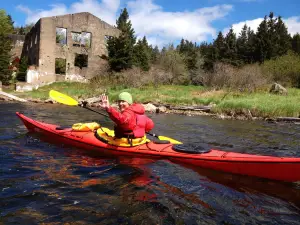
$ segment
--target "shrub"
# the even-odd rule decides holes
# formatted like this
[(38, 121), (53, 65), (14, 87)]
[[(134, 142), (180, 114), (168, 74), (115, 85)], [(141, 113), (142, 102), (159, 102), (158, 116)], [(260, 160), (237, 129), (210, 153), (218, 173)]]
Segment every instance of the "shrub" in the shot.
[(286, 86), (289, 86), (296, 87), (300, 88), (300, 56), (291, 51), (286, 54), (286, 55), (267, 61), (265, 61), (262, 67), (263, 68), (263, 72), (268, 75), (271, 79)]
[(247, 91), (251, 92), (257, 89), (257, 88), (265, 86), (268, 82), (268, 80), (262, 73), (260, 66), (256, 64), (251, 65), (247, 65), (243, 67), (239, 68), (234, 67), (230, 65), (222, 63), (215, 63), (212, 72), (208, 73), (204, 73), (203, 80), (204, 85), (207, 86), (219, 89), (224, 88), (229, 88), (234, 90)]
[(178, 52), (175, 50), (171, 48), (170, 48), (160, 55), (158, 62), (157, 67), (158, 68), (164, 71), (167, 76), (169, 85), (170, 84), (183, 84), (185, 85), (190, 83), (189, 75), (184, 61), (184, 57)]

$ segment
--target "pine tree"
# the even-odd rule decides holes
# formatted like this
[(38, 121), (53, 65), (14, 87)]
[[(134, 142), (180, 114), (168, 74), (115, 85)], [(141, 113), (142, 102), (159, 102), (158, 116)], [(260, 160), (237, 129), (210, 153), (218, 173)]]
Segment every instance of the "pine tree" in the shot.
[(25, 56), (21, 58), (19, 65), (19, 72), (26, 72), (28, 67), (28, 58)]
[(248, 28), (246, 24), (243, 27), (239, 36), (237, 39), (237, 51), (238, 57), (243, 63), (247, 63), (248, 61), (247, 50), (248, 38), (247, 34)]
[(188, 70), (194, 70), (196, 66), (196, 55), (197, 47), (191, 42), (187, 40), (182, 39), (180, 43), (176, 48), (179, 53), (183, 56), (185, 64)]
[(222, 33), (223, 32), (219, 32), (217, 37), (214, 41), (213, 43), (214, 49), (214, 58), (216, 61), (220, 61), (224, 58), (225, 50), (225, 39)]
[(213, 70), (213, 66), (216, 61), (215, 52), (215, 46), (214, 48), (213, 44), (209, 44), (205, 42), (202, 42), (199, 47), (200, 54), (204, 57), (203, 68), (203, 69), (207, 71), (211, 71)]
[(276, 57), (284, 55), (291, 49), (291, 37), (286, 26), (282, 20), (280, 16), (279, 16), (275, 25), (275, 47), (273, 57)]
[(152, 63), (156, 63), (160, 55), (160, 52), (158, 46), (157, 45), (152, 49), (151, 56), (151, 61)]
[(236, 35), (233, 30), (233, 28), (231, 28), (227, 34), (225, 38), (225, 48), (224, 59), (221, 61), (223, 61), (230, 64), (235, 65), (239, 65), (240, 63), (238, 59), (237, 52), (237, 45), (236, 47), (237, 42)]
[(168, 49), (164, 46), (161, 51), (161, 55), (165, 54), (167, 50)]
[(19, 29), (18, 34), (21, 35), (25, 35), (25, 30), (23, 26), (22, 25)]
[(176, 50), (180, 52), (178, 53), (182, 53), (186, 52), (185, 45), (185, 40), (182, 38), (179, 45), (178, 45), (176, 49), (178, 49)]
[(266, 58), (267, 60), (269, 48), (269, 37), (268, 30), (267, 17), (265, 16), (263, 21), (260, 24), (257, 30), (256, 36), (255, 47), (256, 45), (255, 56), (256, 61), (263, 62), (264, 62)]
[(107, 43), (108, 55), (108, 61), (111, 69), (116, 71), (120, 71), (126, 69), (132, 68), (134, 61), (134, 46), (136, 41), (136, 37), (134, 35), (134, 30), (132, 27), (131, 21), (129, 20), (129, 16), (126, 8), (124, 8), (116, 22), (118, 28), (121, 32), (119, 37), (113, 37), (109, 38)]
[(145, 35), (142, 40), (142, 43), (146, 51), (146, 52), (148, 55), (149, 60), (150, 60), (152, 51), (152, 46), (149, 45), (147, 40)]
[(277, 37), (276, 28), (277, 19), (278, 18), (274, 19), (274, 15), (273, 12), (270, 12), (269, 17), (267, 23), (267, 24), (268, 42), (266, 52), (267, 50), (267, 53), (266, 58), (269, 59), (274, 58), (272, 57), (276, 56), (276, 51), (277, 45), (276, 41)]
[(250, 27), (248, 27), (247, 34), (247, 40), (246, 49), (247, 63), (254, 63), (255, 61), (256, 45), (255, 47), (256, 40), (256, 36), (253, 30), (252, 31)]
[(14, 27), (14, 21), (12, 19), (11, 15), (7, 15), (8, 19), (8, 22), (11, 27)]
[(149, 65), (150, 59), (150, 50), (145, 35), (144, 38), (142, 40), (138, 40), (137, 44), (134, 46), (134, 50), (135, 60), (134, 64), (138, 67), (145, 71), (148, 71), (150, 68), (150, 63)]
[(293, 37), (291, 42), (292, 48), (292, 50), (296, 53), (300, 54), (300, 34), (298, 33), (296, 33)]
[(0, 79), (3, 83), (4, 84), (9, 84), (9, 82), (11, 78), (11, 72), (9, 69), (10, 61), (11, 57), (10, 52), (12, 47), (10, 38), (6, 35), (13, 32), (13, 23), (10, 16), (8, 16), (4, 10), (0, 10), (0, 28), (1, 26), (0, 33)]
[(174, 44), (172, 43), (168, 45), (167, 50), (171, 50), (171, 51), (175, 50)]
[(289, 49), (291, 49), (291, 38), (288, 32), (287, 28), (283, 22), (280, 16), (274, 20), (274, 14), (271, 12), (269, 16), (268, 21), (266, 16), (259, 26), (256, 35), (256, 61), (263, 62), (270, 59), (286, 54)]

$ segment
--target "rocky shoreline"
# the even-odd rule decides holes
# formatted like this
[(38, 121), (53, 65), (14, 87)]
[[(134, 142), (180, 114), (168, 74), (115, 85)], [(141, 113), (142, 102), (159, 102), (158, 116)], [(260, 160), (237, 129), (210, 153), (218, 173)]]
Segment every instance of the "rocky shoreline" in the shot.
[[(300, 118), (288, 117), (267, 118), (261, 117), (254, 117), (249, 110), (243, 110), (237, 113), (235, 112), (230, 112), (226, 114), (224, 113), (214, 113), (212, 109), (216, 105), (212, 104), (208, 106), (175, 106), (167, 105), (159, 104), (161, 105), (150, 103), (141, 103), (145, 107), (145, 111), (149, 113), (157, 113), (174, 114), (178, 114), (188, 116), (196, 116), (200, 115), (205, 116), (209, 116), (215, 118), (225, 120), (223, 119), (232, 120), (262, 120), (270, 122), (285, 122), (289, 123), (300, 124)], [(93, 98), (83, 99), (79, 99), (80, 103), (84, 102), (88, 107), (97, 108), (98, 103), (99, 105), (100, 98), (94, 97)], [(49, 104), (59, 104), (50, 98), (46, 100), (27, 98), (26, 100), (31, 103)], [(1, 95), (0, 95), (0, 101), (17, 101)], [(112, 106), (117, 108), (117, 104), (113, 103)]]

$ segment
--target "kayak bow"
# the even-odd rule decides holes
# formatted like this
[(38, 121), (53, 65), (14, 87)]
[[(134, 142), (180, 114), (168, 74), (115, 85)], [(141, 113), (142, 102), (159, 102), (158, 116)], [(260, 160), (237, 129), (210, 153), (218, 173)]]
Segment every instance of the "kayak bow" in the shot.
[(179, 146), (169, 143), (156, 143), (152, 141), (138, 146), (128, 147), (113, 146), (103, 142), (96, 138), (93, 132), (89, 132), (75, 131), (70, 128), (66, 129), (57, 129), (59, 126), (42, 122), (36, 121), (17, 112), (17, 115), (22, 121), (29, 131), (39, 133), (48, 138), (69, 145), (90, 151), (96, 151), (103, 154), (143, 157), (159, 159), (166, 159), (175, 162), (197, 166), (237, 174), (290, 182), (300, 181), (300, 158), (267, 156), (229, 152), (211, 149), (205, 153), (189, 153), (176, 150), (175, 146)]

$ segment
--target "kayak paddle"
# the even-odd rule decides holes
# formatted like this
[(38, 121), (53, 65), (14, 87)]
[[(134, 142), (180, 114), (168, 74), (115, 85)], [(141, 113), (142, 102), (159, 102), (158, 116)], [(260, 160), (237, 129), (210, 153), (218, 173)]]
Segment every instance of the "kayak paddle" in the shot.
[[(82, 107), (91, 111), (99, 114), (109, 118), (109, 116), (100, 112), (94, 110), (87, 107), (83, 105), (79, 104), (79, 102), (67, 95), (54, 90), (50, 90), (49, 94), (50, 98), (62, 104), (68, 105), (71, 106), (78, 106)], [(155, 134), (150, 133), (146, 133), (148, 134), (159, 139), (160, 140), (165, 140), (169, 141), (173, 144), (182, 144), (182, 142), (180, 142), (174, 139), (164, 136), (160, 136)]]
[(54, 90), (50, 90), (49, 94), (50, 98), (51, 98), (56, 101), (62, 104), (68, 105), (71, 106), (80, 106), (84, 108), (94, 112), (102, 115), (106, 117), (110, 117), (107, 115), (102, 113), (89, 108), (83, 105), (79, 104), (79, 102), (69, 96)]

